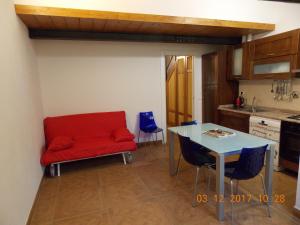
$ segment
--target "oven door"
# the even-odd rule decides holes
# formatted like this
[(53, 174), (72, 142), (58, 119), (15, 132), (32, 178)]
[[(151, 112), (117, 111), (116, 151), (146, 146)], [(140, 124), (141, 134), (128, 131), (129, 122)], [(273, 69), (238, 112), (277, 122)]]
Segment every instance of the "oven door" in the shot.
[(281, 157), (292, 162), (297, 163), (299, 162), (300, 148), (300, 132), (292, 129), (290, 130), (286, 130), (282, 132), (281, 140), (280, 145), (280, 157)]

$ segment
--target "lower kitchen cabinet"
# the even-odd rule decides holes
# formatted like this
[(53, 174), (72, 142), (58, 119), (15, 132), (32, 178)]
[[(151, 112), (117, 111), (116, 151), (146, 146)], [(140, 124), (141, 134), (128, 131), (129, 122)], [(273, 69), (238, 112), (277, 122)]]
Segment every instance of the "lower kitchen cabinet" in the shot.
[(247, 114), (234, 112), (222, 110), (218, 110), (218, 124), (222, 126), (226, 127), (243, 132), (248, 133), (249, 133), (249, 119), (250, 115)]

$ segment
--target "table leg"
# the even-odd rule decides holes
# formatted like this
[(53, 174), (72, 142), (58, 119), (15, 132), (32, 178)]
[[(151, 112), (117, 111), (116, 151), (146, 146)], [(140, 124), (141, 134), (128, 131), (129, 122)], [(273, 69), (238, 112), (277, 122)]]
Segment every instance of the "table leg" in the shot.
[(169, 172), (171, 176), (174, 176), (176, 173), (175, 165), (174, 150), (174, 144), (175, 134), (172, 132), (170, 132), (169, 149)]
[(274, 157), (275, 145), (271, 145), (270, 148), (270, 150), (266, 151), (266, 159), (265, 176), (265, 182), (266, 190), (268, 197), (268, 202), (267, 204), (271, 205), (272, 203), (272, 187), (273, 169), (273, 165)]
[(217, 195), (215, 199), (217, 202), (217, 206), (216, 210), (217, 216), (220, 221), (223, 221), (224, 219), (224, 166), (224, 154), (218, 154), (216, 157), (216, 191)]

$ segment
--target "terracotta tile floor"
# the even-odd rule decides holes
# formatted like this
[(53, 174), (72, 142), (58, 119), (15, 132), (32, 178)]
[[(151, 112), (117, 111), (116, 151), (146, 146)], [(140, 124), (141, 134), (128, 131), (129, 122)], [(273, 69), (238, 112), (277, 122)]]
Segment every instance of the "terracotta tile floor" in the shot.
[[(36, 204), (33, 209), (30, 225), (197, 225), (230, 224), (230, 207), (229, 200), (225, 199), (226, 217), (225, 222), (221, 223), (215, 218), (214, 200), (209, 203), (203, 203), (193, 209), (191, 205), (195, 169), (183, 162), (178, 177), (170, 177), (168, 173), (167, 147), (157, 144), (140, 147), (135, 154), (135, 161), (129, 165), (123, 166), (121, 156), (107, 157), (62, 165), (62, 177), (49, 178), (45, 177), (42, 182)], [(300, 224), (300, 220), (292, 215), (296, 186), (296, 178), (282, 173), (274, 173), (274, 192), (287, 194), (286, 201), (284, 205), (273, 204), (272, 209), (272, 218), (268, 218), (265, 207), (256, 203), (244, 203), (236, 206), (234, 224), (239, 225), (265, 225), (269, 224), (288, 225)], [(250, 181), (240, 183), (241, 190), (247, 190), (253, 193), (261, 193), (259, 179), (254, 179)], [(204, 175), (201, 180), (200, 192), (204, 193), (206, 189)], [(209, 196), (214, 196), (214, 191), (210, 191)], [(203, 174), (208, 173), (203, 168)]]

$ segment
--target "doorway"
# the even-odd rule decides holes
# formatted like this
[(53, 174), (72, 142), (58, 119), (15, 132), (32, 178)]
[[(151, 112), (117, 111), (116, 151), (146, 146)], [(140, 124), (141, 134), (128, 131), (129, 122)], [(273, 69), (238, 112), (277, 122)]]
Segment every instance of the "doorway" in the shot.
[(193, 56), (179, 56), (169, 55), (165, 56), (166, 74), (166, 94), (167, 126), (178, 126), (182, 122), (187, 121), (191, 121), (193, 118), (193, 60)]

